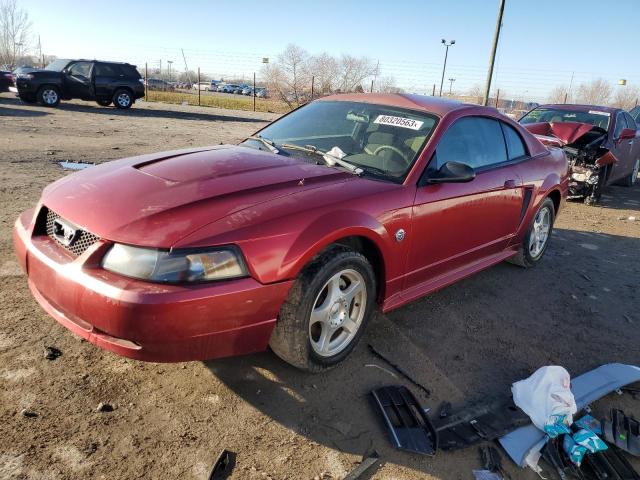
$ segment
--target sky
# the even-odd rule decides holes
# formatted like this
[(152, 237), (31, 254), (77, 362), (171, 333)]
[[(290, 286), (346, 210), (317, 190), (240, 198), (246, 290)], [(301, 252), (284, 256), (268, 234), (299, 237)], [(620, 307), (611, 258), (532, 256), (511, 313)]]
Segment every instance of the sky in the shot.
[[(380, 62), (381, 76), (393, 76), (399, 86), (416, 93), (430, 93), (434, 84), (440, 86), (445, 49), (440, 42), (442, 38), (457, 41), (449, 50), (444, 90), (448, 91), (450, 78), (455, 78), (452, 92), (465, 93), (472, 87), (484, 85), (498, 9), (498, 0), (367, 0), (332, 0), (310, 1), (270, 0), (233, 2), (190, 0), (186, 2), (155, 0), (124, 1), (18, 0), (19, 5), (29, 13), (35, 35), (39, 34), (43, 53), (65, 58), (93, 58), (126, 61), (151, 68), (172, 61), (173, 70), (184, 71), (183, 48), (188, 67), (215, 75), (250, 77), (254, 71), (260, 71), (262, 57), (274, 58), (291, 42), (314, 54), (323, 52), (364, 56)], [(640, 0), (506, 0), (493, 86), (500, 89), (503, 98), (543, 101), (553, 87), (560, 85), (575, 87), (596, 78), (604, 78), (617, 88), (618, 79), (626, 79), (629, 87), (640, 86), (639, 32)]]

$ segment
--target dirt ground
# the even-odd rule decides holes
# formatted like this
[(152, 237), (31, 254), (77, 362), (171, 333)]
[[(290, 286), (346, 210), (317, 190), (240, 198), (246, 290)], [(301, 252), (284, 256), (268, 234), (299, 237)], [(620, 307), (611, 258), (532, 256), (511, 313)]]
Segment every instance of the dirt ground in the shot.
[[(459, 409), (473, 402), (509, 397), (511, 384), (547, 364), (564, 365), (574, 376), (608, 362), (640, 363), (640, 188), (611, 187), (598, 208), (570, 202), (561, 213), (544, 262), (528, 271), (504, 263), (387, 315), (378, 315), (353, 355), (340, 367), (318, 376), (300, 373), (268, 353), (202, 363), (156, 364), (126, 360), (78, 339), (43, 312), (32, 297), (12, 253), (11, 227), (19, 212), (36, 204), (44, 185), (69, 173), (58, 166), (59, 161), (103, 162), (127, 156), (183, 147), (235, 142), (257, 130), (274, 115), (203, 108), (140, 103), (126, 113), (83, 102), (69, 102), (56, 109), (22, 105), (6, 94), (0, 96), (0, 479), (204, 479), (216, 455), (223, 447), (238, 454), (233, 479), (340, 479), (356, 466), (366, 451), (376, 448), (385, 463), (371, 478), (380, 480), (469, 479), (480, 465), (476, 447), (455, 453), (439, 452), (433, 459), (394, 450), (369, 403), (368, 391), (379, 386), (404, 382), (371, 365), (387, 367), (368, 352), (366, 344), (372, 343), (434, 392), (429, 399), (414, 390), (425, 406), (434, 409), (445, 399)], [(613, 395), (595, 405), (601, 411), (618, 404), (640, 416), (640, 401)], [(532, 471), (519, 471), (504, 454), (503, 461), (513, 478), (537, 479)], [(63, 355), (52, 361), (45, 359), (44, 346), (58, 347)], [(114, 405), (112, 413), (95, 411), (100, 401)], [(33, 419), (22, 414), (24, 408), (37, 414)]]

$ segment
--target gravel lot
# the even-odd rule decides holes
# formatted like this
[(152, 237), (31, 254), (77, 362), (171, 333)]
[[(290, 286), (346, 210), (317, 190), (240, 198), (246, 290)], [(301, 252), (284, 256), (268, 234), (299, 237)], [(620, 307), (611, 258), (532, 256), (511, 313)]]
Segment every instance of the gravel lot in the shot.
[[(236, 142), (258, 129), (275, 115), (139, 102), (128, 113), (83, 102), (68, 102), (55, 109), (23, 105), (6, 94), (0, 96), (0, 305), (0, 478), (33, 479), (205, 479), (211, 462), (223, 447), (238, 453), (234, 479), (340, 479), (357, 464), (366, 450), (376, 448), (386, 463), (371, 479), (472, 479), (471, 470), (480, 466), (476, 448), (426, 458), (395, 451), (368, 403), (367, 392), (380, 385), (398, 383), (388, 372), (367, 365), (385, 366), (367, 352), (366, 343), (374, 344), (434, 392), (430, 399), (421, 398), (425, 407), (437, 408), (444, 399), (461, 408), (473, 402), (508, 397), (510, 384), (546, 364), (562, 364), (574, 375), (612, 361), (640, 364), (640, 188), (610, 187), (598, 208), (570, 202), (561, 213), (546, 258), (536, 269), (526, 271), (508, 264), (499, 265), (387, 315), (378, 315), (357, 350), (341, 367), (320, 375), (302, 374), (267, 353), (212, 362), (176, 364), (142, 363), (121, 358), (80, 340), (46, 315), (32, 298), (12, 252), (11, 227), (19, 212), (36, 204), (43, 186), (69, 173), (56, 164), (60, 161), (101, 162), (132, 155), (184, 147)], [(600, 412), (618, 404), (640, 416), (640, 401), (613, 395), (595, 405)], [(503, 461), (514, 478), (537, 479), (535, 473), (518, 471), (505, 456)], [(44, 346), (58, 347), (63, 355), (52, 362), (44, 358)], [(112, 403), (114, 412), (96, 412), (99, 402)], [(33, 419), (22, 415), (23, 408), (38, 413)]]

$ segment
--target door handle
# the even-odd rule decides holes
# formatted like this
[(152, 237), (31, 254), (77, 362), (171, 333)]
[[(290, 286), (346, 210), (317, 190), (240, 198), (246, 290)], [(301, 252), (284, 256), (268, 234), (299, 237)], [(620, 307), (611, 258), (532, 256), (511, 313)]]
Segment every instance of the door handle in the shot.
[(504, 182), (504, 188), (510, 189), (512, 188), (516, 188), (517, 183), (516, 182), (516, 181), (512, 179), (509, 179)]

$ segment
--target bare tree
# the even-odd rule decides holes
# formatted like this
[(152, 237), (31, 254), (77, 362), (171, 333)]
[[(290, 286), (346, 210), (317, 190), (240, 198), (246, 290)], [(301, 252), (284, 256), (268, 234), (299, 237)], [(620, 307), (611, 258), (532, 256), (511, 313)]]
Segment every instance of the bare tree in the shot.
[(592, 81), (586, 84), (582, 84), (579, 86), (577, 96), (580, 103), (595, 105), (606, 105), (608, 104), (612, 94), (612, 89), (610, 84), (605, 80), (600, 78)]
[(613, 97), (612, 106), (623, 109), (628, 110), (634, 107), (636, 103), (640, 97), (640, 90), (638, 87), (620, 86), (616, 91)]
[(569, 92), (568, 87), (564, 85), (560, 85), (553, 88), (550, 93), (548, 99), (548, 103), (559, 104), (564, 103), (569, 100)]
[(392, 76), (385, 76), (380, 78), (377, 82), (376, 91), (380, 93), (402, 93), (405, 91), (396, 85), (396, 79)]
[(267, 81), (268, 86), (271, 91), (275, 92), (277, 96), (291, 107), (299, 105), (305, 101), (306, 97), (304, 92), (310, 88), (310, 77), (308, 65), (309, 61), (309, 55), (305, 50), (294, 44), (289, 44), (281, 54), (277, 57), (277, 61), (272, 64), (267, 64), (263, 69), (263, 76)]
[(342, 55), (339, 61), (340, 70), (337, 90), (344, 92), (350, 92), (355, 90), (358, 85), (362, 88), (362, 83), (366, 78), (374, 76), (378, 73), (377, 66), (368, 57), (355, 57), (348, 55)]
[(18, 7), (16, 0), (0, 0), (0, 64), (5, 64), (11, 67), (15, 67), (19, 58), (25, 56), (28, 47), (31, 31), (31, 22), (26, 11)]
[(322, 53), (322, 54), (314, 56), (309, 59), (307, 67), (308, 71), (308, 75), (313, 75), (315, 78), (315, 90), (321, 94), (325, 95), (333, 92), (337, 88), (337, 84), (340, 73), (340, 66), (337, 60), (332, 56), (326, 53)]

